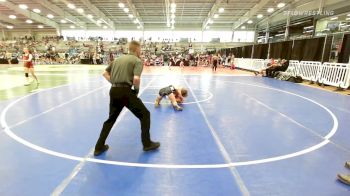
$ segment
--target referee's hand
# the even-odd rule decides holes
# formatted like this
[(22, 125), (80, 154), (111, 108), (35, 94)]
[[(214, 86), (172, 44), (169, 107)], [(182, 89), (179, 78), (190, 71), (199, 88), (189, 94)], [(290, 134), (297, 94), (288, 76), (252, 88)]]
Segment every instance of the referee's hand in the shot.
[(133, 95), (134, 93), (137, 97), (138, 96), (139, 90), (140, 89), (132, 89)]

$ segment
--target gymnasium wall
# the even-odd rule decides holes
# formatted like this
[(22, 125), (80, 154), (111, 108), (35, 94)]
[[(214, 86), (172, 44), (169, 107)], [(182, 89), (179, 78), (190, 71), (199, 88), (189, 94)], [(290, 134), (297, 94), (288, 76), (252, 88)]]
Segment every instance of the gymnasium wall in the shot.
[[(330, 54), (332, 49), (334, 52), (334, 44), (332, 47), (332, 42), (333, 36), (329, 35), (331, 36), (306, 39), (294, 40), (264, 44), (256, 44), (237, 47), (231, 48), (226, 48), (221, 50), (220, 52), (227, 55), (233, 53), (236, 58), (247, 58), (264, 59), (271, 58), (278, 59), (278, 58), (290, 60), (307, 61), (311, 61), (330, 62)], [(350, 34), (345, 34), (338, 50), (338, 57), (336, 61), (339, 63), (348, 63), (350, 54)]]

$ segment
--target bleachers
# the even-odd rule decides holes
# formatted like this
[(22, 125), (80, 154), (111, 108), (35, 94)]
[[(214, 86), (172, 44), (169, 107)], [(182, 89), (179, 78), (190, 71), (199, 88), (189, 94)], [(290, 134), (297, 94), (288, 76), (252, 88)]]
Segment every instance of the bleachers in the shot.
[[(336, 63), (324, 63), (313, 61), (302, 61), (290, 60), (288, 68), (286, 72), (290, 73), (294, 76), (301, 76), (305, 80), (312, 82), (319, 82), (317, 83), (333, 86), (340, 88), (345, 89), (349, 88), (350, 84), (350, 64)], [(236, 66), (239, 68), (252, 71), (257, 71), (265, 68), (269, 60), (259, 59), (236, 58), (235, 61)]]

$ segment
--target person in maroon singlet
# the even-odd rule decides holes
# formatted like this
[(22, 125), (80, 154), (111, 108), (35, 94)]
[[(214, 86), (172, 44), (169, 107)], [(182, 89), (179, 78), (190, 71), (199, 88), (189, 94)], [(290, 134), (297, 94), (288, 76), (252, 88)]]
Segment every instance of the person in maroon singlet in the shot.
[(28, 48), (24, 48), (23, 51), (24, 52), (23, 59), (24, 69), (26, 80), (26, 84), (24, 85), (28, 86), (30, 84), (29, 73), (29, 71), (35, 80), (37, 84), (39, 84), (38, 79), (35, 74), (34, 71), (33, 56), (30, 52)]

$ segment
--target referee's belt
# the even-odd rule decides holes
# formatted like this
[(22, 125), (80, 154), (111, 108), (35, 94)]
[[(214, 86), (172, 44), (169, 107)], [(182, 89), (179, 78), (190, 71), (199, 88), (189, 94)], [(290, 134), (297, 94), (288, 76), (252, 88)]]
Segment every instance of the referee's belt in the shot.
[(115, 83), (117, 84), (112, 84), (112, 87), (124, 87), (125, 88), (126, 87), (131, 88), (131, 85), (126, 83)]

